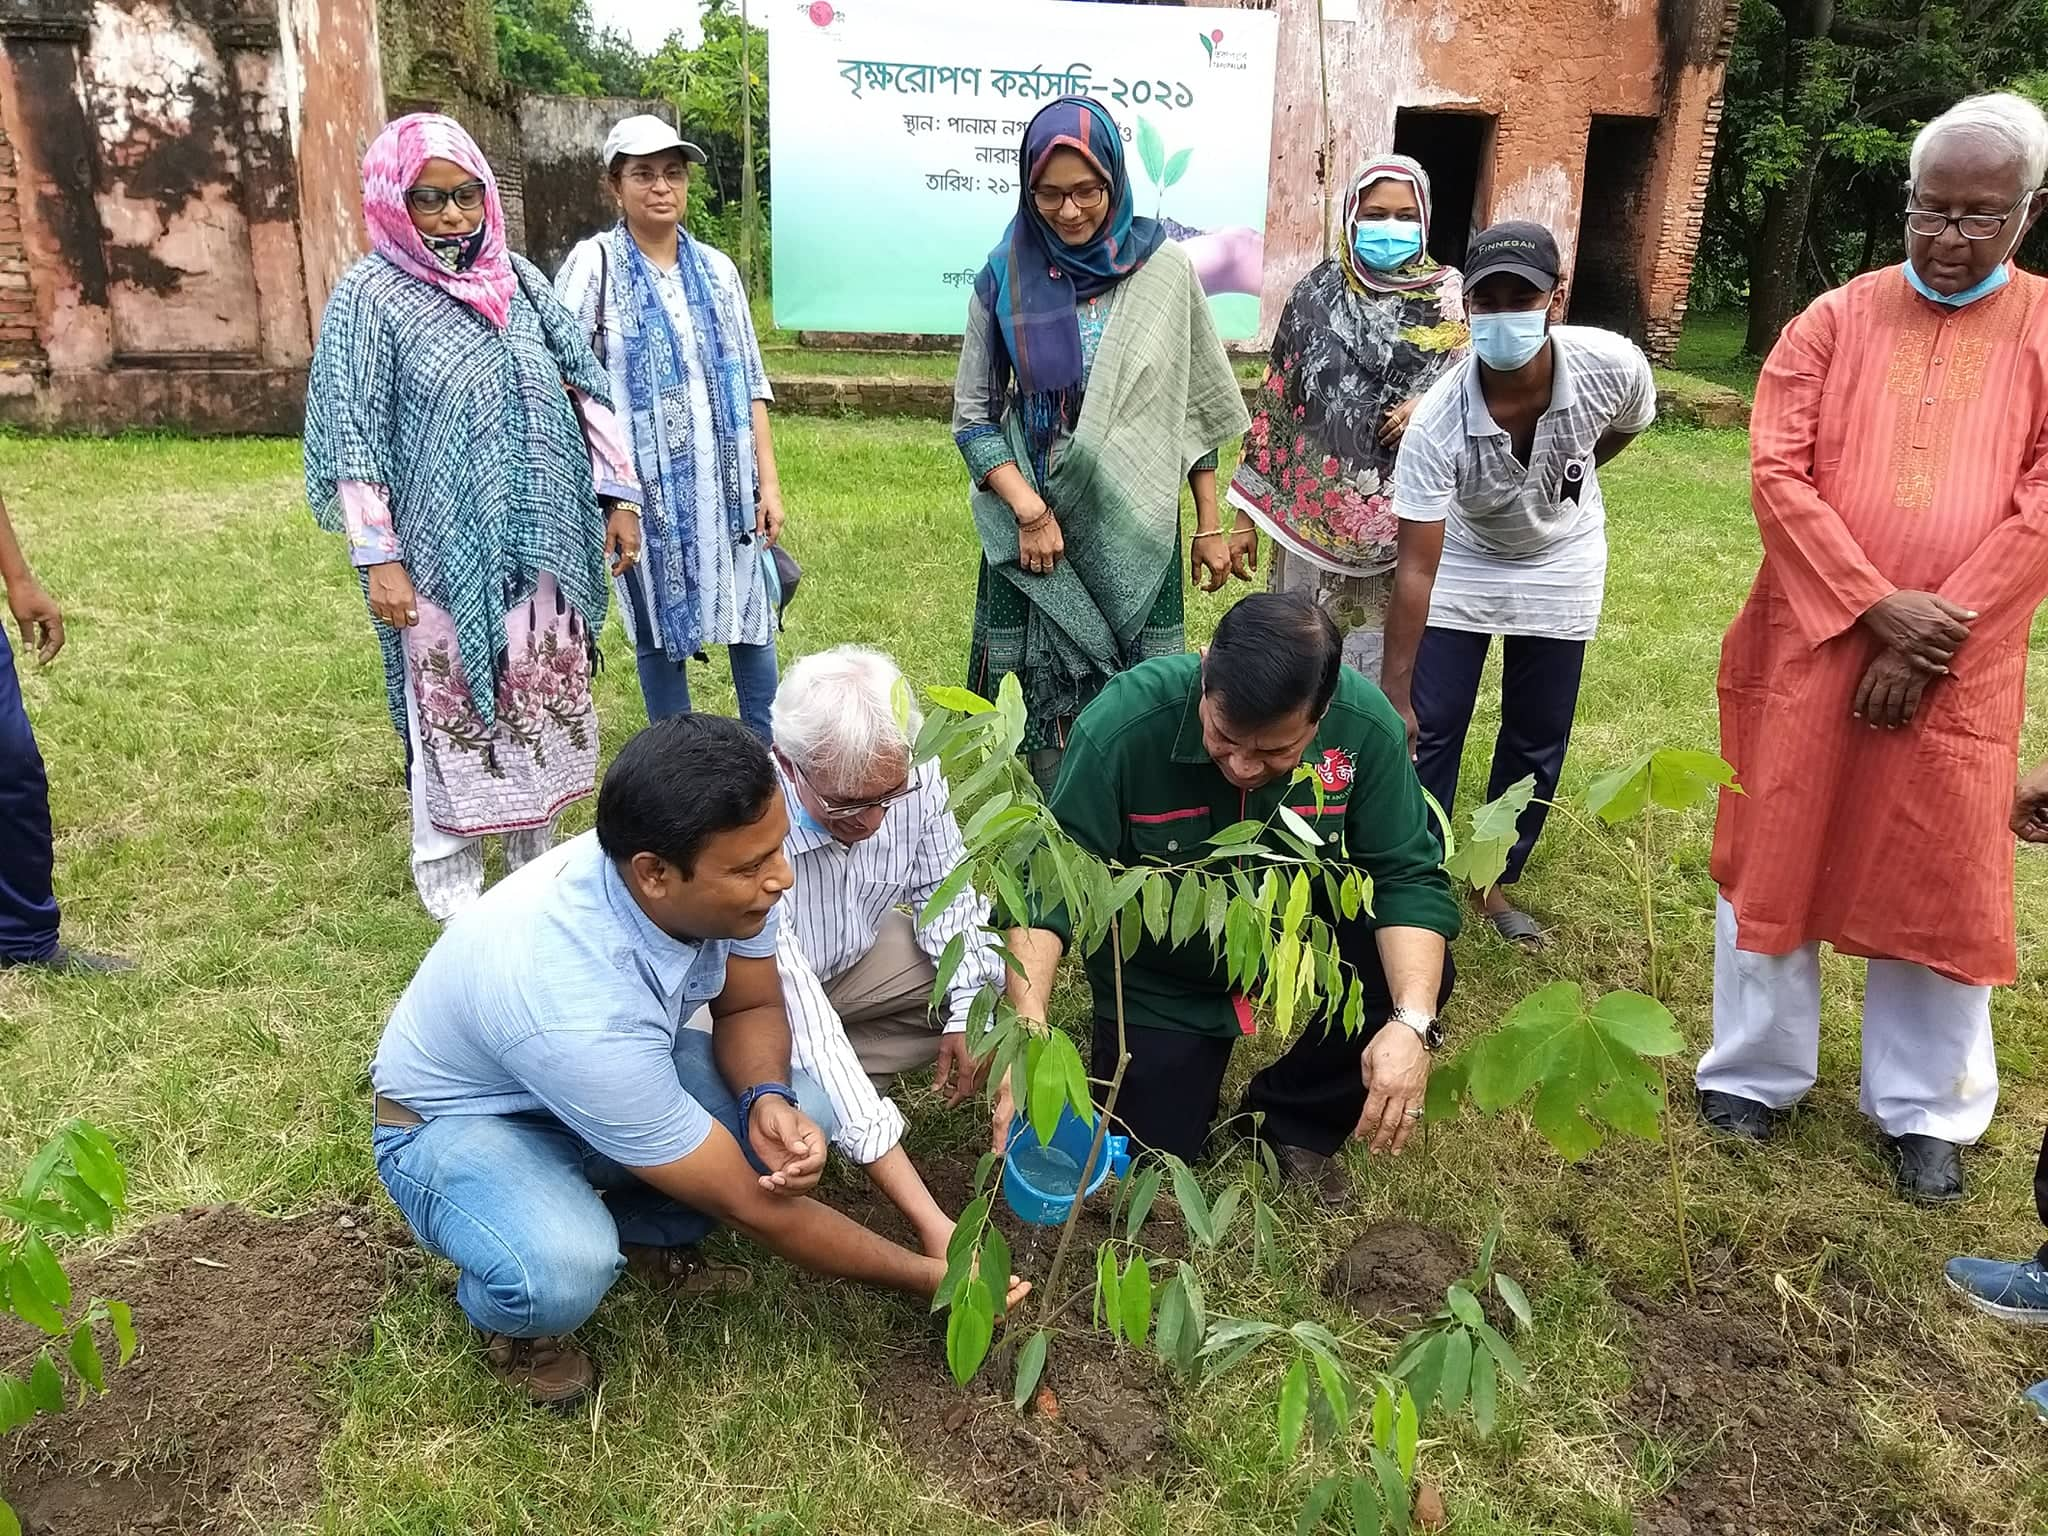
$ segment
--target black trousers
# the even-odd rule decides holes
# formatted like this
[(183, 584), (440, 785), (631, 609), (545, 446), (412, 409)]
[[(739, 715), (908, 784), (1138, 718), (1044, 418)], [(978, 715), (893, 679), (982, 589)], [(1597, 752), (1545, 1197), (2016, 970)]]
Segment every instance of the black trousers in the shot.
[[(2034, 1190), (2038, 1215), (2044, 1226), (2048, 1226), (2048, 1131), (2044, 1131), (2042, 1146), (2037, 1159), (2034, 1181)], [(2048, 1266), (2048, 1244), (2044, 1244), (2037, 1254), (2037, 1261)]]
[[(1517, 881), (1541, 831), (1548, 809), (1542, 802), (1553, 799), (1567, 752), (1582, 675), (1585, 642), (1511, 635), (1503, 637), (1501, 720), (1485, 799), (1492, 800), (1525, 776), (1536, 776), (1536, 800), (1521, 815), (1501, 884)], [(1491, 639), (1488, 635), (1428, 626), (1419, 647), (1412, 682), (1412, 701), (1418, 723), (1416, 770), (1422, 784), (1450, 816), (1453, 811), (1464, 748)]]
[[(1354, 1130), (1366, 1099), (1358, 1058), (1391, 1011), (1392, 1000), (1369, 919), (1335, 924), (1339, 954), (1358, 971), (1364, 995), (1364, 1026), (1357, 1036), (1347, 1036), (1337, 1019), (1310, 1019), (1286, 1052), (1252, 1079), (1239, 1105), (1233, 1130), (1250, 1136), (1253, 1114), (1263, 1114), (1263, 1138), (1330, 1156), (1340, 1149)], [(1201, 1156), (1219, 1109), (1221, 1087), (1236, 1040), (1161, 1027), (1129, 1026), (1126, 1031), (1131, 1058), (1116, 1105), (1117, 1129), (1129, 1135), (1135, 1147), (1148, 1147), (1192, 1161)], [(1090, 1053), (1090, 1076), (1106, 1084), (1117, 1065), (1115, 1020), (1096, 1017)], [(1451, 995), (1456, 972), (1448, 954), (1437, 1003), (1440, 1011)], [(1107, 1090), (1097, 1087), (1098, 1103)]]

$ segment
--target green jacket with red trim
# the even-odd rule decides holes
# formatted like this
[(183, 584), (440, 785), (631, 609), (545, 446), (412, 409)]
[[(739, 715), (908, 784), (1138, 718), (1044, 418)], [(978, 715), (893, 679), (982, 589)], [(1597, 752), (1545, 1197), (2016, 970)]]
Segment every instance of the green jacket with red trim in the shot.
[[(1267, 821), (1283, 798), (1323, 835), (1325, 856), (1361, 868), (1373, 879), (1371, 925), (1417, 927), (1455, 938), (1461, 915), (1408, 753), (1404, 724), (1383, 694), (1353, 668), (1342, 668), (1337, 693), (1302, 761), (1314, 768), (1324, 791), (1320, 810), (1309, 787), (1284, 778), (1249, 794), (1230, 784), (1205, 750), (1199, 714), (1201, 658), (1193, 653), (1146, 661), (1114, 678), (1077, 718), (1050, 804), (1069, 836), (1098, 857), (1124, 864), (1189, 862), (1211, 836), (1244, 819)], [(1178, 948), (1144, 939), (1123, 969), (1126, 1023), (1217, 1036), (1237, 1035), (1249, 1019), (1232, 996), (1219, 955), (1200, 932)], [(1116, 994), (1107, 942), (1086, 959), (1097, 1019), (1114, 1023)], [(1042, 914), (1040, 924), (1071, 944), (1071, 924), (1063, 910)]]

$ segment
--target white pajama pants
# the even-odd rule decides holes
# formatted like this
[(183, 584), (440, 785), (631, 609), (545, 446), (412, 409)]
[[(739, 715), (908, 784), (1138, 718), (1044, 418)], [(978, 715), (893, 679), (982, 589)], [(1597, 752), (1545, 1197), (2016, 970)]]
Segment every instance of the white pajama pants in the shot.
[[(1957, 983), (1913, 962), (1868, 960), (1862, 1026), (1861, 1110), (1888, 1136), (1920, 1134), (1959, 1144), (1974, 1143), (1990, 1124), (1998, 1089), (1989, 1010), (1990, 988)], [(1784, 1109), (1809, 1091), (1818, 1074), (1820, 1014), (1819, 945), (1810, 943), (1783, 956), (1738, 950), (1736, 914), (1725, 898), (1717, 897), (1713, 1043), (1696, 1072), (1698, 1089), (1729, 1093)]]
[[(408, 785), (411, 811), (411, 865), (416, 888), (428, 914), (442, 924), (482, 896), (485, 872), (482, 837), (463, 837), (434, 827), (428, 810), (425, 782), (426, 770), (419, 737), (416, 707), (408, 693), (408, 727), (411, 761)], [(551, 848), (555, 830), (553, 819), (541, 826), (505, 832), (502, 837), (508, 874)]]

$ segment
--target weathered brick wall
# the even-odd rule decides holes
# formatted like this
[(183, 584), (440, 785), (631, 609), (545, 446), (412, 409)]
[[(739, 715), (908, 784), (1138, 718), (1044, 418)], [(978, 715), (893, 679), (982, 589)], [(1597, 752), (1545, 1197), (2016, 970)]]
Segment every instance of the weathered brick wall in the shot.
[(1667, 363), (1675, 352), (1683, 327), (1724, 104), (1725, 69), (1739, 17), (1740, 0), (1721, 0), (1719, 15), (1705, 10), (1700, 19), (1703, 28), (1718, 22), (1702, 63), (1678, 71), (1672, 83), (1666, 117), (1668, 166), (1657, 239), (1646, 255), (1644, 342), (1653, 359)]
[(616, 223), (618, 214), (615, 200), (603, 180), (602, 146), (611, 127), (623, 117), (645, 113), (674, 122), (674, 107), (659, 101), (612, 98), (546, 96), (523, 98), (517, 111), (523, 150), (525, 255), (551, 275), (577, 242)]
[(39, 366), (46, 361), (35, 322), (34, 302), (22, 226), (17, 161), (12, 139), (0, 122), (0, 370)]

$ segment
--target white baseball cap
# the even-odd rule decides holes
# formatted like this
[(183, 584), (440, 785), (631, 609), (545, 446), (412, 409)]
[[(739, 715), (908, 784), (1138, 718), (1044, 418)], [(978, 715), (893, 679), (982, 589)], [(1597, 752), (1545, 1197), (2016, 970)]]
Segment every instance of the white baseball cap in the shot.
[(603, 148), (603, 161), (608, 168), (621, 156), (650, 155), (679, 148), (689, 162), (700, 165), (707, 163), (707, 155), (702, 148), (682, 138), (672, 125), (651, 114), (641, 114), (622, 119), (609, 132)]

